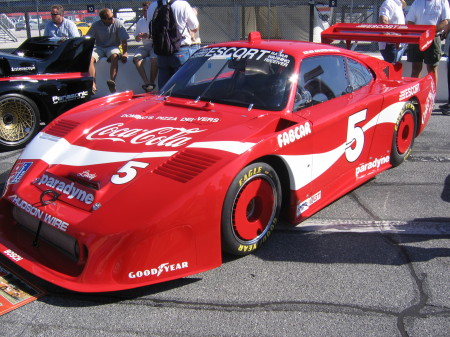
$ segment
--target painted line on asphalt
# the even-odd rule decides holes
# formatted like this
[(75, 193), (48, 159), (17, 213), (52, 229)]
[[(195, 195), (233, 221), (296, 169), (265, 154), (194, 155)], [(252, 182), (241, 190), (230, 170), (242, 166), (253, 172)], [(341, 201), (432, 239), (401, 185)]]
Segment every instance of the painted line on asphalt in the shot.
[(380, 233), (406, 235), (450, 235), (450, 219), (447, 221), (412, 221), (408, 222), (396, 221), (381, 221), (338, 219), (336, 220), (307, 220), (296, 226), (282, 225), (277, 228), (287, 230), (297, 230), (307, 232), (345, 233)]

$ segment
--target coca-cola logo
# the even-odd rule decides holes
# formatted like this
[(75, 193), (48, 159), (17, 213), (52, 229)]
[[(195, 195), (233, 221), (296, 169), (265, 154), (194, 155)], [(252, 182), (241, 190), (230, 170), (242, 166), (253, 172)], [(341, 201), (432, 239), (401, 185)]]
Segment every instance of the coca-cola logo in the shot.
[(120, 128), (125, 124), (121, 123), (116, 123), (101, 128), (92, 132), (86, 136), (86, 139), (91, 140), (106, 140), (124, 142), (128, 142), (132, 144), (138, 144), (174, 147), (183, 146), (193, 138), (188, 135), (205, 131), (198, 128), (190, 128), (192, 129), (169, 127), (163, 127), (151, 130), (145, 129), (140, 129)]

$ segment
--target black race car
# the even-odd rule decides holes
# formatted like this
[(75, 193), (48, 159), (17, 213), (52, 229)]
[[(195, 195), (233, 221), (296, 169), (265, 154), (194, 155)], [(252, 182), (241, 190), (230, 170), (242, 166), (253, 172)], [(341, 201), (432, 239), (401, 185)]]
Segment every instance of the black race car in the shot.
[(36, 37), (25, 40), (12, 54), (0, 53), (0, 150), (12, 150), (20, 148), (29, 142), (38, 131), (41, 122), (47, 123), (55, 117), (72, 107), (86, 101), (92, 93), (93, 78), (89, 76), (88, 72), (91, 55), (94, 45), (94, 39), (83, 37), (73, 38), (62, 40), (49, 37)]

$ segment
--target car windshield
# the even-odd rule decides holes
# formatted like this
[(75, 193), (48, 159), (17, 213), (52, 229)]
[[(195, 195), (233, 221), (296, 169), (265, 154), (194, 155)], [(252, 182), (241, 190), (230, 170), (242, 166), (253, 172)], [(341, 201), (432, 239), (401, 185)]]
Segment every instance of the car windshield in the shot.
[(233, 105), (275, 111), (281, 110), (285, 107), (292, 84), (294, 64), (294, 60), (292, 56), (283, 53), (257, 49), (229, 47), (203, 48), (196, 52), (165, 85), (160, 92), (164, 95)]

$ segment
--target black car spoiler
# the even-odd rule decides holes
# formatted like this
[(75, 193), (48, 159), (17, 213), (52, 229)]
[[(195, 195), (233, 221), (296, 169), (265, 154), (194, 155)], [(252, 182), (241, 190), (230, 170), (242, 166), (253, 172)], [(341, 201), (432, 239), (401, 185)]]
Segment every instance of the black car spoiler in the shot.
[(431, 44), (436, 35), (436, 27), (431, 25), (417, 25), (395, 24), (368, 24), (364, 23), (360, 24), (342, 23), (338, 23), (321, 32), (322, 43), (330, 43), (334, 40), (342, 40), (346, 41), (347, 48), (349, 49), (352, 41), (365, 41), (384, 42), (397, 44), (404, 43), (418, 44), (421, 51), (427, 49)]
[(25, 60), (33, 60), (36, 67), (36, 73), (55, 73), (78, 72), (88, 72), (91, 56), (94, 46), (95, 39), (88, 37), (80, 37), (64, 39), (57, 39), (46, 36), (43, 37), (36, 37), (30, 38), (23, 42), (12, 54)]

